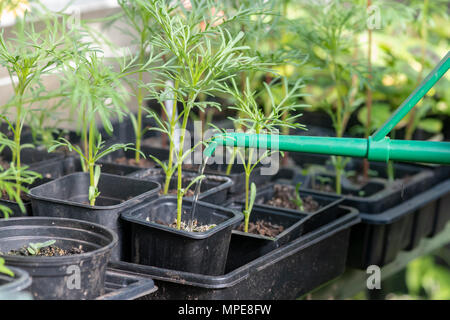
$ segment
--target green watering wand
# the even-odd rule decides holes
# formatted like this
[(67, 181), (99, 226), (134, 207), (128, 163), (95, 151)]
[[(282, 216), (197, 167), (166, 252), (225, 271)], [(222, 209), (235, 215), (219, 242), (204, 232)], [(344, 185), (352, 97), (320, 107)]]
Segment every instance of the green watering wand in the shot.
[(204, 157), (211, 157), (218, 145), (255, 148), (264, 148), (272, 150), (323, 154), (341, 156), (366, 158), (369, 160), (386, 162), (390, 160), (442, 164), (450, 164), (450, 142), (419, 141), (411, 140), (392, 140), (386, 136), (409, 112), (450, 68), (450, 51), (415, 90), (399, 107), (380, 129), (367, 139), (359, 138), (315, 137), (306, 136), (274, 135), (235, 133), (227, 133), (215, 135), (212, 141), (204, 151)]

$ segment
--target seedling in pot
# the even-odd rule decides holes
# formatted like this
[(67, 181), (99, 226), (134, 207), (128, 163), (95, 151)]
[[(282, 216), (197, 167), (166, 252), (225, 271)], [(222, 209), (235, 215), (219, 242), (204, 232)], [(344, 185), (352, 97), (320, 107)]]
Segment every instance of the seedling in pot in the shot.
[[(168, 162), (164, 163), (155, 157), (151, 156), (154, 161), (161, 165), (165, 174), (165, 180), (163, 188), (163, 194), (168, 194), (171, 178), (177, 172), (177, 229), (181, 228), (182, 200), (187, 188), (183, 188), (182, 182), (183, 176), (183, 162), (192, 152), (196, 147), (185, 150), (186, 127), (192, 110), (197, 109), (202, 113), (207, 106), (221, 108), (217, 103), (198, 101), (199, 95), (212, 96), (217, 92), (221, 83), (234, 76), (239, 71), (250, 68), (257, 68), (256, 59), (248, 57), (243, 53), (249, 49), (239, 44), (245, 34), (240, 32), (236, 35), (232, 35), (220, 26), (216, 25), (214, 16), (210, 21), (205, 22), (205, 15), (210, 15), (211, 9), (209, 2), (200, 2), (193, 4), (191, 9), (176, 5), (169, 5), (166, 1), (152, 0), (150, 1), (138, 1), (146, 10), (161, 30), (160, 34), (155, 34), (152, 40), (153, 46), (165, 56), (168, 62), (166, 67), (161, 70), (159, 88), (163, 86), (164, 90), (157, 90), (155, 84), (146, 88), (149, 92), (149, 96), (155, 99), (160, 103), (163, 114), (162, 117), (152, 110), (150, 116), (154, 118), (159, 126), (155, 129), (167, 135), (170, 141)], [(173, 100), (172, 110), (168, 110), (164, 102), (168, 100)], [(178, 102), (182, 107), (182, 111), (178, 114), (176, 109)], [(183, 123), (177, 128), (179, 119)], [(226, 20), (234, 18), (228, 16)], [(199, 27), (202, 22), (204, 27)]]
[[(45, 16), (39, 16), (39, 22), (44, 24), (43, 30), (39, 32), (35, 29), (36, 22), (28, 20), (28, 13), (22, 18), (17, 19), (13, 38), (5, 38), (3, 32), (0, 33), (0, 66), (4, 67), (8, 73), (14, 93), (11, 98), (5, 105), (1, 106), (2, 118), (7, 124), (12, 133), (13, 139), (5, 145), (12, 150), (12, 162), (15, 167), (15, 181), (17, 185), (16, 190), (17, 194), (16, 199), (20, 197), (22, 179), (20, 175), (25, 172), (22, 168), (21, 149), (33, 147), (21, 143), (22, 131), (27, 118), (35, 116), (36, 111), (32, 107), (38, 102), (47, 101), (52, 98), (62, 97), (61, 92), (48, 92), (41, 81), (43, 76), (51, 73), (57, 69), (67, 55), (67, 52), (61, 49), (65, 37), (69, 37), (73, 35), (65, 29), (66, 17), (55, 14), (51, 17)], [(5, 115), (12, 112), (13, 121), (9, 121)]]
[[(357, 50), (358, 42), (354, 40), (365, 25), (365, 6), (350, 2), (344, 6), (340, 0), (333, 0), (326, 4), (315, 2), (306, 3), (302, 8), (306, 11), (302, 23), (294, 19), (291, 24), (291, 31), (298, 36), (298, 41), (294, 42), (292, 46), (299, 49), (308, 54), (309, 58), (308, 62), (318, 69), (313, 76), (329, 84), (325, 95), (319, 96), (317, 101), (312, 102), (327, 112), (332, 120), (335, 131), (336, 137), (343, 137), (346, 128), (351, 115), (358, 106), (365, 100), (358, 95), (360, 87), (366, 83), (366, 79), (363, 66), (359, 64), (353, 55)], [(335, 189), (337, 194), (341, 194), (341, 179), (345, 166), (343, 156), (332, 157), (336, 175), (336, 184)]]
[[(229, 108), (237, 110), (240, 115), (239, 119), (230, 118), (236, 123), (247, 129), (247, 132), (258, 134), (265, 132), (276, 135), (279, 129), (284, 127), (293, 128), (305, 129), (304, 125), (294, 122), (302, 115), (299, 113), (292, 115), (298, 106), (303, 106), (295, 103), (295, 100), (303, 95), (298, 91), (304, 86), (303, 79), (299, 79), (290, 87), (287, 78), (282, 78), (270, 85), (265, 83), (266, 94), (271, 98), (271, 112), (267, 116), (257, 103), (257, 95), (251, 91), (250, 86), (247, 84), (244, 94), (241, 93), (233, 79), (232, 86), (224, 85), (223, 90), (232, 95), (235, 100), (235, 105)], [(243, 211), (245, 216), (244, 231), (248, 232), (248, 224), (254, 200), (249, 191), (256, 193), (256, 185), (254, 185), (254, 191), (250, 189), (250, 177), (252, 172), (260, 162), (278, 151), (266, 150), (261, 156), (255, 155), (255, 148), (248, 149), (248, 153), (244, 150), (237, 148), (236, 151), (242, 161), (245, 173), (245, 206)], [(272, 93), (272, 87), (281, 84), (284, 89), (284, 95), (281, 100), (276, 101)], [(288, 117), (284, 116), (289, 113)]]
[(40, 254), (40, 250), (44, 248), (48, 247), (52, 245), (57, 241), (53, 240), (48, 240), (48, 241), (41, 243), (31, 243), (31, 241), (28, 245), (27, 250), (29, 254), (36, 256)]
[(100, 57), (98, 51), (90, 50), (84, 54), (74, 54), (64, 66), (62, 76), (70, 97), (71, 107), (78, 110), (79, 118), (79, 125), (85, 133), (86, 143), (83, 149), (64, 138), (55, 141), (49, 152), (53, 151), (62, 146), (74, 151), (80, 156), (83, 164), (89, 173), (90, 181), (88, 193), (89, 204), (93, 207), (101, 191), (97, 189), (101, 173), (100, 166), (96, 164), (100, 159), (111, 153), (121, 149), (133, 149), (130, 143), (126, 144), (122, 143), (107, 146), (98, 132), (96, 118), (100, 118), (104, 127), (108, 132), (112, 132), (111, 116), (115, 115), (120, 118), (125, 114), (126, 106), (127, 92), (121, 82), (121, 78), (128, 74), (123, 71), (127, 68), (123, 66), (119, 72), (115, 72), (105, 59)]

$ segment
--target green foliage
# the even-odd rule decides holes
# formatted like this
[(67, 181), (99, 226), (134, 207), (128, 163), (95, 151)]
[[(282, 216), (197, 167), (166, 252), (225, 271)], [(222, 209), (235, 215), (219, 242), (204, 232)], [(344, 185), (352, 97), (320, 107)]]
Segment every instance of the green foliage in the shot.
[(0, 257), (0, 273), (1, 273), (5, 274), (11, 277), (14, 277), (14, 273), (8, 268), (5, 265), (5, 261), (4, 259)]
[(415, 260), (407, 266), (406, 281), (408, 287), (409, 293), (412, 297), (419, 298), (427, 297), (433, 300), (446, 300), (450, 299), (450, 273), (448, 268), (437, 264), (432, 256), (425, 256)]
[[(271, 104), (271, 112), (267, 115), (259, 106), (257, 102), (257, 94), (251, 91), (250, 85), (245, 86), (243, 94), (233, 79), (231, 86), (227, 85), (221, 86), (222, 90), (234, 97), (235, 105), (228, 108), (238, 111), (240, 118), (230, 118), (234, 123), (238, 124), (247, 129), (247, 132), (259, 134), (261, 133), (274, 134), (278, 134), (280, 128), (294, 128), (305, 129), (305, 126), (296, 122), (301, 115), (300, 113), (291, 116), (283, 117), (283, 115), (305, 106), (297, 104), (297, 99), (303, 96), (299, 89), (304, 88), (304, 79), (299, 79), (290, 87), (286, 78), (282, 78), (279, 82), (275, 81), (270, 85), (264, 84), (267, 94), (270, 98)], [(241, 159), (245, 173), (245, 202), (244, 215), (250, 215), (252, 203), (251, 194), (249, 194), (250, 180), (251, 173), (262, 160), (278, 151), (266, 150), (262, 155), (254, 157), (254, 149), (250, 149), (247, 154), (239, 148), (234, 148), (234, 150)], [(284, 95), (282, 99), (276, 101), (272, 92), (274, 86), (280, 85), (280, 82), (284, 90)], [(248, 230), (248, 218), (245, 229)]]
[[(148, 84), (145, 88), (149, 93), (149, 97), (156, 99), (160, 103), (164, 117), (162, 117), (152, 110), (149, 115), (155, 119), (159, 127), (156, 129), (168, 135), (170, 141), (169, 160), (167, 164), (162, 166), (165, 172), (166, 178), (163, 193), (167, 193), (170, 180), (176, 169), (178, 176), (177, 190), (182, 190), (182, 162), (196, 147), (184, 152), (185, 133), (187, 122), (193, 109), (197, 109), (203, 112), (207, 106), (220, 108), (217, 103), (198, 100), (199, 95), (212, 96), (217, 92), (220, 85), (242, 70), (261, 68), (256, 59), (243, 54), (250, 48), (240, 45), (240, 41), (244, 38), (244, 33), (233, 34), (216, 24), (219, 17), (211, 15), (213, 3), (209, 1), (192, 2), (192, 9), (186, 8), (181, 5), (169, 4), (165, 1), (153, 0), (149, 1), (137, 1), (154, 20), (160, 32), (153, 35), (151, 42), (155, 50), (159, 51), (165, 58), (167, 62), (164, 68), (159, 69), (159, 74), (153, 83)], [(178, 192), (178, 212), (177, 225), (180, 226), (181, 218), (181, 201), (183, 193)], [(168, 100), (174, 100), (174, 110), (167, 110), (164, 102)], [(183, 121), (180, 128), (181, 133), (177, 141), (175, 129), (179, 120)], [(246, 12), (237, 11), (234, 17), (229, 15), (226, 20), (232, 20)], [(178, 115), (176, 109), (177, 101), (184, 107)], [(160, 160), (154, 159), (157, 163), (163, 164)]]

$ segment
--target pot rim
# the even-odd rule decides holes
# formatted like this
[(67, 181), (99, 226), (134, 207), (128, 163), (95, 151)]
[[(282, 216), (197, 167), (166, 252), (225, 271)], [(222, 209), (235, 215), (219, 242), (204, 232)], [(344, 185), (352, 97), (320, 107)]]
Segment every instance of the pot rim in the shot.
[(106, 176), (113, 177), (119, 179), (123, 179), (137, 181), (141, 183), (144, 182), (150, 182), (156, 184), (156, 188), (155, 188), (115, 205), (103, 206), (93, 206), (85, 204), (71, 200), (65, 200), (52, 197), (48, 196), (43, 196), (34, 194), (33, 191), (35, 191), (45, 187), (49, 184), (53, 183), (58, 182), (69, 177), (76, 176), (87, 175), (90, 173), (82, 172), (76, 172), (71, 174), (63, 176), (59, 178), (30, 189), (28, 195), (33, 200), (37, 200), (74, 206), (78, 207), (87, 208), (94, 210), (107, 210), (118, 209), (128, 205), (133, 201), (148, 197), (150, 194), (158, 193), (162, 186), (157, 181), (149, 180), (144, 180), (126, 176), (121, 176), (105, 173), (101, 173), (101, 176)]
[[(13, 262), (17, 265), (23, 264), (27, 266), (39, 265), (44, 264), (48, 265), (61, 264), (72, 264), (76, 261), (80, 261), (90, 259), (94, 256), (107, 253), (107, 252), (112, 250), (118, 243), (118, 235), (111, 229), (98, 224), (83, 220), (65, 218), (51, 217), (18, 217), (16, 218), (10, 218), (6, 221), (19, 221), (41, 220), (54, 221), (77, 222), (77, 224), (83, 224), (89, 227), (94, 227), (103, 230), (110, 236), (108, 244), (94, 250), (79, 254), (67, 256), (44, 257), (0, 255), (7, 262)], [(93, 233), (92, 230), (83, 229), (83, 231)], [(32, 232), (34, 228), (29, 228), (30, 232)], [(53, 223), (52, 223), (53, 226), (59, 227)], [(2, 227), (0, 221), (0, 230)], [(64, 228), (67, 226), (58, 226)], [(26, 223), (21, 225), (27, 225)], [(101, 235), (106, 238), (108, 237)], [(1, 237), (0, 241), (2, 241)]]

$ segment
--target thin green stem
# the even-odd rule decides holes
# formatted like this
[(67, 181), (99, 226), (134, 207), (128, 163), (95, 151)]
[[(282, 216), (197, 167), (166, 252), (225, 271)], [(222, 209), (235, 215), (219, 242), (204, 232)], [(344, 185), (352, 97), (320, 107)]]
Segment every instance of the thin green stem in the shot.
[[(140, 84), (142, 83), (143, 79), (143, 72), (141, 71), (138, 76), (139, 76), (139, 80), (137, 92), (137, 101), (138, 105), (137, 120), (137, 125), (135, 134), (136, 136), (136, 145), (135, 160), (138, 164), (140, 161), (141, 140), (142, 138), (142, 113), (144, 96), (143, 95), (143, 90)], [(143, 47), (141, 43), (141, 45), (139, 57), (139, 64), (142, 65), (144, 61), (144, 56), (145, 52)]]
[[(95, 165), (93, 157), (93, 147), (94, 141), (95, 135), (94, 137), (95, 123), (95, 119), (94, 117), (90, 120), (89, 137), (89, 141), (88, 162), (89, 168), (90, 182), (90, 186), (94, 188), (95, 188), (94, 166)], [(90, 205), (93, 206), (95, 205), (95, 196), (88, 200), (90, 200)]]
[(179, 149), (177, 165), (177, 175), (178, 173), (177, 185), (177, 229), (180, 229), (181, 225), (182, 201), (183, 194), (181, 193), (182, 185), (182, 163), (181, 159), (183, 155), (184, 147), (185, 135), (187, 123), (192, 105), (195, 98), (190, 96), (188, 99), (188, 103), (185, 107), (185, 112), (183, 118), (179, 143)]

